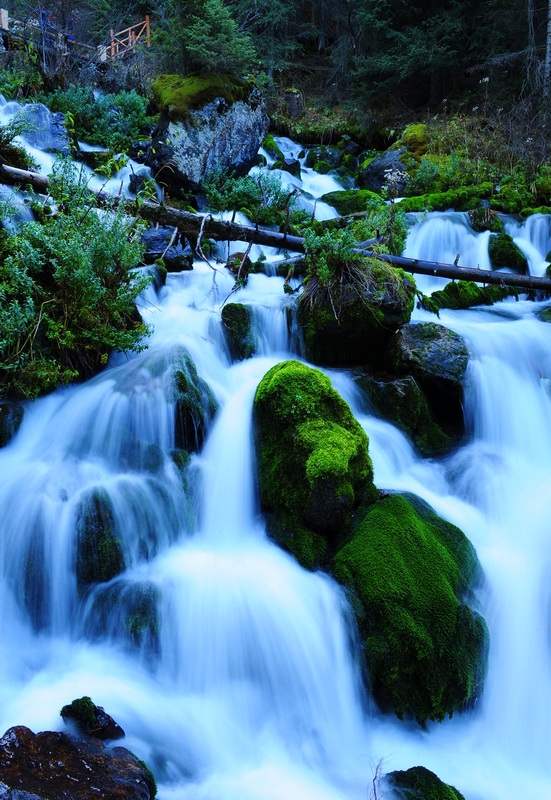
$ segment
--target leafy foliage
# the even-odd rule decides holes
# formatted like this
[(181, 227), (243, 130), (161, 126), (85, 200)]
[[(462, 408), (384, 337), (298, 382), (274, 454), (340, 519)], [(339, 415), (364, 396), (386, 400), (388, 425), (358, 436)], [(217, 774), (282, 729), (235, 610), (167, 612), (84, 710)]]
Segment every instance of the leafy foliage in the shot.
[(147, 115), (147, 99), (141, 96), (135, 91), (124, 91), (114, 94), (106, 94), (95, 96), (88, 87), (72, 85), (66, 90), (59, 89), (43, 97), (43, 100), (53, 112), (62, 112), (71, 114), (74, 125), (74, 131), (77, 138), (92, 143), (101, 144), (116, 152), (127, 150), (132, 143), (138, 139), (152, 122), (152, 118)]
[(4, 257), (0, 265), (0, 393), (32, 398), (52, 390), (58, 385), (90, 377), (105, 363), (111, 350), (134, 351), (142, 348), (142, 339), (148, 331), (137, 315), (134, 302), (149, 280), (132, 271), (140, 263), (142, 251), (139, 235), (140, 228), (116, 209), (108, 212), (92, 207), (85, 183), (68, 162), (60, 161), (56, 166), (51, 184), (51, 194), (60, 211), (42, 224), (36, 222), (24, 223), (16, 233), (3, 232), (2, 247)]
[(287, 218), (291, 211), (297, 212), (296, 205), (296, 196), (294, 192), (283, 188), (278, 177), (272, 175), (260, 174), (253, 176), (236, 177), (228, 172), (213, 172), (205, 180), (202, 186), (209, 207), (216, 211), (230, 210), (239, 211), (243, 213), (256, 224), (286, 226)]

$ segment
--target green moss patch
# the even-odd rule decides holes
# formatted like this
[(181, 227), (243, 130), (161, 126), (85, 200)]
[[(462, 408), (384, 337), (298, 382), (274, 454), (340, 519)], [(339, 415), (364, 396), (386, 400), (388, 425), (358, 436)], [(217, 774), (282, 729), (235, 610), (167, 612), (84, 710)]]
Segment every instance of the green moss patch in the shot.
[(250, 93), (250, 85), (231, 76), (222, 74), (191, 74), (184, 77), (179, 75), (161, 75), (152, 83), (152, 90), (155, 101), (161, 112), (167, 114), (172, 120), (185, 119), (189, 112), (203, 106), (218, 97), (222, 98), (230, 105), (239, 100), (245, 99)]
[(338, 213), (342, 216), (366, 211), (369, 201), (374, 199), (381, 204), (384, 202), (378, 194), (366, 189), (364, 190), (350, 190), (334, 191), (325, 194), (319, 199), (335, 208)]
[(123, 571), (124, 567), (124, 561), (120, 541), (115, 528), (115, 522), (111, 503), (107, 494), (101, 490), (94, 490), (82, 503), (77, 516), (78, 520), (76, 564), (76, 571), (77, 583), (80, 591), (85, 590), (90, 584), (107, 582)]
[(524, 275), (528, 273), (528, 263), (526, 258), (520, 249), (514, 242), (511, 236), (505, 233), (498, 233), (490, 237), (488, 248), (491, 265), (493, 269), (507, 268)]
[(489, 198), (493, 195), (494, 188), (492, 183), (488, 182), (476, 186), (453, 189), (446, 191), (405, 198), (399, 202), (399, 210), (406, 212), (433, 211), (453, 209), (458, 210), (469, 210), (477, 205), (480, 199)]
[(304, 565), (311, 568), (326, 549), (319, 535), (333, 548), (355, 509), (362, 503), (372, 502), (377, 496), (368, 449), (367, 436), (352, 414), (348, 405), (333, 388), (328, 378), (322, 372), (295, 361), (287, 361), (274, 366), (260, 382), (255, 396), (254, 412), (260, 493), (263, 508), (275, 517), (270, 524), (280, 542), (295, 554)]
[(512, 287), (500, 287), (495, 285), (487, 286), (481, 286), (469, 281), (459, 281), (449, 282), (443, 290), (439, 290), (432, 293), (431, 300), (436, 303), (438, 308), (463, 309), (481, 305), (491, 305), (504, 299), (510, 295), (518, 298), (519, 290)]
[(418, 766), (404, 771), (395, 771), (386, 775), (385, 780), (394, 790), (393, 797), (397, 800), (465, 800), (464, 796), (456, 789), (440, 780), (434, 773), (423, 767)]
[(443, 520), (417, 498), (392, 495), (371, 506), (358, 524), (353, 538), (338, 552), (333, 561), (333, 572), (336, 578), (351, 590), (361, 609), (358, 620), (363, 640), (373, 695), (383, 709), (392, 711), (400, 718), (415, 718), (421, 725), (428, 720), (441, 720), (475, 701), (481, 693), (485, 673), (488, 635), (484, 620), (469, 608), (463, 600), (480, 580), (481, 572), (473, 546), (459, 529)]
[(251, 327), (252, 311), (250, 307), (239, 303), (229, 303), (223, 306), (221, 317), (226, 338), (232, 359), (239, 360), (250, 358), (255, 353), (255, 341)]

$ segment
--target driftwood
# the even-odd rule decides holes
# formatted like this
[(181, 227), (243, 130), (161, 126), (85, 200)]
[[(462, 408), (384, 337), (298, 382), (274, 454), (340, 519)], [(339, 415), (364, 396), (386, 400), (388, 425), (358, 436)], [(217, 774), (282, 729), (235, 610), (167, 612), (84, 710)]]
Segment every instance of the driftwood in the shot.
[[(175, 227), (186, 237), (197, 239), (201, 230), (204, 237), (225, 241), (243, 241), (304, 254), (304, 238), (257, 227), (241, 225), (233, 222), (207, 217), (149, 201), (140, 203), (124, 200), (128, 213), (139, 216), (151, 222)], [(359, 244), (359, 250), (367, 256), (374, 257), (410, 273), (470, 281), (490, 285), (509, 286), (527, 291), (536, 290), (551, 293), (551, 279), (482, 269), (454, 264), (444, 264), (379, 253), (372, 249), (377, 240), (370, 240)], [(32, 187), (37, 193), (48, 194), (48, 179), (41, 175), (0, 164), (0, 183)], [(96, 196), (100, 204), (114, 203), (113, 197), (100, 192)]]

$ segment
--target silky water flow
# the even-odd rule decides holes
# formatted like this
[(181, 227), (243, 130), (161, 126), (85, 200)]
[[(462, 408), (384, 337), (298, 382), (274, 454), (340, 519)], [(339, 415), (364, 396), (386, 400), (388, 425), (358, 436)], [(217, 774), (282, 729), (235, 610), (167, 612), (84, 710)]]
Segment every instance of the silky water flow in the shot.
[[(233, 288), (233, 277), (199, 262), (193, 271), (170, 275), (158, 295), (150, 288), (141, 299), (141, 312), (154, 329), (147, 351), (128, 360), (119, 357), (96, 379), (29, 404), (18, 435), (0, 453), (0, 520), (0, 728), (23, 724), (36, 731), (61, 728), (59, 709), (74, 698), (89, 695), (127, 730), (123, 744), (145, 760), (156, 774), (161, 800), (365, 800), (371, 796), (374, 773), (423, 765), (460, 790), (468, 800), (544, 800), (550, 796), (551, 672), (550, 634), (551, 592), (551, 494), (551, 329), (534, 315), (542, 304), (509, 300), (490, 308), (441, 313), (440, 322), (464, 336), (471, 354), (465, 386), (466, 442), (445, 460), (422, 460), (398, 429), (371, 415), (346, 371), (327, 371), (368, 434), (378, 488), (415, 492), (468, 535), (476, 548), (487, 579), (478, 601), (490, 628), (491, 646), (486, 689), (476, 708), (425, 729), (380, 714), (362, 688), (359, 651), (352, 615), (343, 591), (325, 574), (307, 572), (267, 538), (256, 492), (252, 420), (253, 393), (266, 370), (283, 359), (300, 357), (281, 277), (252, 274), (236, 300), (251, 305), (259, 343), (258, 356), (232, 365), (224, 341), (219, 311)], [(175, 403), (171, 379), (173, 359), (185, 349), (221, 406), (200, 452), (193, 455), (184, 479), (173, 460)], [(108, 498), (124, 562), (122, 574), (83, 593), (78, 581), (77, 553), (83, 509), (97, 495)], [(463, 253), (485, 267), (487, 235), (473, 233), (464, 214), (434, 214), (419, 219), (411, 229), (405, 254), (446, 262)], [(510, 221), (510, 232), (529, 257), (532, 271), (540, 274), (551, 240), (547, 218), (537, 217), (521, 225)], [(157, 608), (158, 630), (137, 640), (127, 628), (128, 609), (137, 595)], [(315, 198), (315, 175), (303, 170), (306, 193)], [(435, 282), (419, 279), (420, 288), (429, 292)], [(414, 319), (435, 319), (418, 309)], [(294, 144), (281, 140), (292, 155)]]

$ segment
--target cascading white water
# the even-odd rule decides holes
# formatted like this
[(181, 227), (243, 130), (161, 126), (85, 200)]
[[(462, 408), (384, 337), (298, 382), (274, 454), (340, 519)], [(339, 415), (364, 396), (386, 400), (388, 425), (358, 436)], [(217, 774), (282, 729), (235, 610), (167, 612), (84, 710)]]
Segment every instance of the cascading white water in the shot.
[[(142, 312), (154, 329), (148, 351), (127, 361), (121, 358), (96, 379), (30, 404), (17, 436), (0, 454), (0, 573), (0, 728), (22, 723), (36, 730), (60, 727), (59, 708), (86, 693), (116, 718), (128, 732), (125, 744), (151, 765), (160, 784), (160, 800), (366, 800), (379, 761), (384, 772), (423, 764), (463, 792), (467, 800), (544, 800), (551, 792), (548, 746), (551, 729), (551, 657), (549, 637), (551, 549), (547, 547), (551, 500), (545, 491), (551, 477), (551, 328), (534, 318), (535, 303), (507, 301), (491, 309), (441, 313), (441, 321), (465, 337), (471, 352), (466, 398), (469, 439), (450, 457), (441, 461), (422, 460), (398, 429), (369, 415), (345, 371), (328, 372), (368, 433), (378, 487), (416, 492), (472, 539), (486, 573), (486, 584), (480, 603), (491, 632), (490, 667), (484, 696), (476, 709), (425, 730), (378, 714), (361, 690), (355, 632), (343, 593), (328, 576), (306, 572), (267, 539), (256, 499), (251, 411), (255, 386), (273, 363), (296, 355), (296, 339), (288, 329), (283, 279), (253, 274), (235, 299), (252, 306), (260, 345), (258, 357), (231, 366), (220, 322), (220, 307), (232, 293), (233, 277), (199, 263), (193, 271), (170, 275), (158, 297), (150, 290), (142, 299)], [(221, 406), (202, 451), (193, 456), (185, 483), (170, 455), (174, 445), (174, 405), (168, 373), (175, 349), (185, 347)], [(81, 593), (75, 574), (78, 517), (84, 500), (100, 490), (109, 498), (125, 564), (121, 575)], [(407, 254), (428, 259), (486, 266), (487, 235), (474, 235), (463, 215), (436, 214), (421, 219), (410, 232)], [(159, 631), (136, 646), (125, 629), (124, 609), (137, 589), (158, 601)], [(543, 234), (525, 223), (522, 235), (541, 254), (551, 247)], [(418, 319), (435, 318), (417, 310)]]

